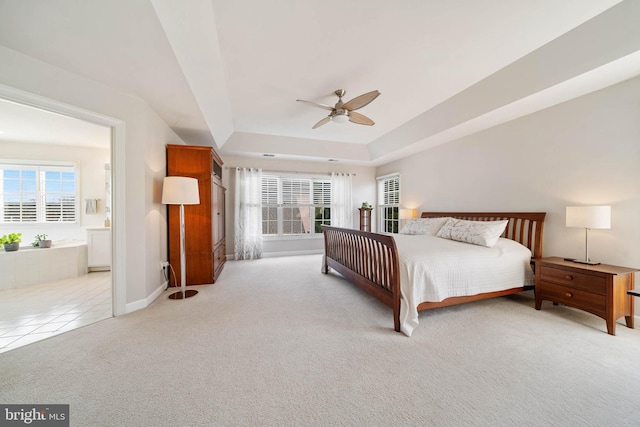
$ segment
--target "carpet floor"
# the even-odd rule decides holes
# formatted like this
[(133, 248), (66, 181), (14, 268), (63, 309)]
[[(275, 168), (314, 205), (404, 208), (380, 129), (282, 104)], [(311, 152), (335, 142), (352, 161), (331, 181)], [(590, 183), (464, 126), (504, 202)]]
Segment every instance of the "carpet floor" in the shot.
[(391, 310), (335, 274), (320, 274), (321, 255), (228, 262), (216, 285), (198, 286), (199, 295), (183, 301), (168, 300), (166, 292), (146, 309), (95, 324), (0, 354), (0, 403), (37, 404), (69, 403), (71, 426), (534, 426), (640, 426), (640, 330), (627, 329), (620, 319), (616, 336), (609, 336), (603, 319), (574, 309), (545, 302), (541, 311), (535, 311), (532, 295), (523, 294), (423, 312), (411, 339), (394, 331)]

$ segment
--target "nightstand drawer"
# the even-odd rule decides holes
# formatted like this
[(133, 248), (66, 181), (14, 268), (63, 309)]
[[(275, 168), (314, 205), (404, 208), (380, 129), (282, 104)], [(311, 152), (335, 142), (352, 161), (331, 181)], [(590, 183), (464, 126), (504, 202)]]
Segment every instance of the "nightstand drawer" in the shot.
[(542, 265), (540, 269), (540, 279), (546, 281), (568, 286), (574, 289), (580, 289), (601, 294), (606, 294), (606, 278), (592, 275), (550, 267)]
[(540, 299), (546, 299), (563, 304), (582, 309), (595, 313), (600, 313), (604, 314), (606, 310), (606, 304), (605, 295), (590, 292), (579, 289), (559, 285), (552, 283), (541, 282), (535, 291), (540, 293)]

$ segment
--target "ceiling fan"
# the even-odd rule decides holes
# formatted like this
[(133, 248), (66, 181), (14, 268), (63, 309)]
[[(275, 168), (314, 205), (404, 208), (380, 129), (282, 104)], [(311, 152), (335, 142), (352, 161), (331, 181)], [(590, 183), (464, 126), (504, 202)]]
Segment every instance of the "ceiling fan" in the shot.
[(303, 102), (316, 107), (331, 111), (329, 115), (318, 122), (312, 127), (315, 129), (331, 121), (339, 123), (344, 123), (348, 121), (358, 124), (371, 126), (375, 124), (371, 119), (354, 111), (359, 109), (367, 105), (374, 100), (380, 95), (379, 91), (375, 90), (356, 97), (345, 103), (342, 99), (346, 92), (344, 89), (339, 89), (333, 92), (340, 98), (334, 107), (309, 101), (297, 99), (298, 102)]

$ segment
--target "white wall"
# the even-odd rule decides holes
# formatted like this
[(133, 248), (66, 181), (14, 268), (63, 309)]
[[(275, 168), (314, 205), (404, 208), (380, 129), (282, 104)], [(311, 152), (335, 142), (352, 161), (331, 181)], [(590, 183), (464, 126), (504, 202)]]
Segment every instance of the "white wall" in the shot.
[[(113, 192), (124, 191), (124, 203), (114, 206), (114, 216), (112, 224), (115, 234), (122, 235), (121, 249), (118, 255), (123, 263), (119, 266), (123, 271), (115, 272), (116, 286), (123, 286), (126, 311), (144, 307), (158, 294), (163, 282), (159, 266), (161, 261), (167, 258), (166, 207), (160, 204), (160, 188), (165, 172), (165, 147), (167, 143), (178, 144), (183, 143), (145, 102), (134, 96), (66, 71), (0, 46), (0, 84), (96, 113), (124, 122), (124, 144), (115, 148), (116, 158), (111, 162), (114, 175)], [(122, 222), (116, 223), (121, 216)]]
[(565, 207), (572, 205), (612, 205), (612, 228), (608, 230), (591, 230), (590, 235), (590, 258), (606, 263), (640, 268), (640, 78), (636, 78), (522, 118), (432, 149), (415, 156), (396, 161), (378, 168), (378, 175), (399, 171), (401, 175), (401, 204), (424, 211), (547, 211), (543, 241), (543, 256), (584, 257), (584, 229), (565, 228)]
[[(74, 147), (61, 145), (4, 141), (0, 141), (0, 162), (4, 159), (46, 161), (56, 161), (71, 162), (76, 166), (78, 175), (79, 221), (75, 224), (60, 224), (56, 223), (29, 225), (12, 225), (0, 224), (0, 235), (16, 232), (22, 233), (22, 245), (28, 245), (33, 241), (36, 234), (47, 234), (48, 238), (52, 240), (75, 239), (86, 240), (86, 227), (99, 227), (104, 226), (105, 212), (105, 175), (104, 164), (110, 163), (110, 148), (82, 147)], [(84, 199), (99, 199), (97, 213), (89, 215), (85, 213)]]
[[(227, 254), (233, 257), (234, 251), (234, 235), (235, 167), (245, 167), (260, 168), (264, 171), (295, 172), (301, 172), (311, 174), (328, 175), (332, 172), (354, 173), (357, 175), (353, 179), (353, 197), (354, 221), (353, 228), (359, 228), (359, 214), (357, 208), (365, 201), (373, 204), (376, 193), (375, 168), (371, 167), (348, 165), (338, 163), (320, 162), (309, 162), (261, 158), (252, 158), (223, 155), (224, 166), (223, 173), (223, 183), (227, 187), (226, 198), (226, 246)], [(315, 252), (319, 253), (324, 249), (322, 237), (294, 236), (285, 240), (274, 240), (264, 239), (264, 256), (271, 256)]]

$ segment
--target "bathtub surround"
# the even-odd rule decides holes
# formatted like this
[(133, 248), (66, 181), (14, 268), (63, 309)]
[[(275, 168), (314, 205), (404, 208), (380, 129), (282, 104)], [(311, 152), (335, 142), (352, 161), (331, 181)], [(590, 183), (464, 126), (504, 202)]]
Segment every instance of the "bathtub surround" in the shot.
[(27, 245), (22, 245), (18, 252), (8, 252), (0, 251), (0, 291), (81, 276), (87, 273), (87, 245), (85, 241), (76, 241), (71, 240), (53, 242), (52, 247), (45, 250)]

